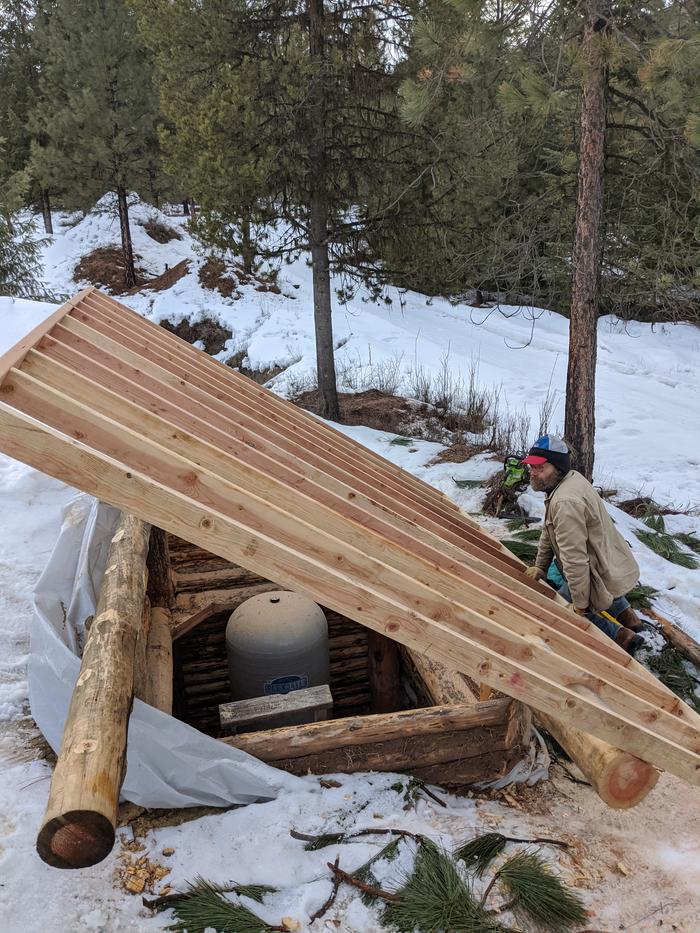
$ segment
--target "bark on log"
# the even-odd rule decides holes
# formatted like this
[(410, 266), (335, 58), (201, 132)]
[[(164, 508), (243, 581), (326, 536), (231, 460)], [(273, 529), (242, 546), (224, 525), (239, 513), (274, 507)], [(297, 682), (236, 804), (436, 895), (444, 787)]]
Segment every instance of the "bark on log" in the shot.
[(173, 694), (173, 668), (171, 622), (169, 609), (157, 606), (152, 608), (150, 626), (148, 634), (146, 658), (148, 675), (143, 701), (168, 714), (172, 714)]
[(397, 710), (400, 706), (401, 693), (400, 674), (400, 657), (397, 643), (378, 632), (368, 630), (367, 636), (368, 656), (368, 669), (370, 688), (372, 695), (372, 708), (374, 713), (386, 713)]
[(175, 602), (175, 594), (167, 534), (161, 528), (152, 528), (147, 561), (148, 573), (148, 596), (152, 607), (164, 607), (170, 609)]
[[(290, 759), (379, 743), (399, 743), (416, 742), (412, 760), (420, 757), (424, 743), (448, 734), (452, 739), (456, 733), (468, 734), (476, 730), (507, 730), (508, 726), (502, 702), (496, 701), (473, 706), (443, 706), (350, 718), (286, 727), (222, 739), (225, 743), (243, 748), (254, 756), (266, 761)], [(453, 755), (453, 760), (461, 756)]]
[(110, 852), (114, 843), (119, 793), (124, 776), (128, 721), (133, 699), (135, 651), (146, 587), (146, 559), (150, 526), (133, 517), (123, 513), (112, 541), (97, 609), (84, 650), (80, 672), (69, 707), (60, 751), (51, 784), (48, 803), (37, 842), (37, 849), (42, 859), (55, 868), (80, 868), (96, 864)]

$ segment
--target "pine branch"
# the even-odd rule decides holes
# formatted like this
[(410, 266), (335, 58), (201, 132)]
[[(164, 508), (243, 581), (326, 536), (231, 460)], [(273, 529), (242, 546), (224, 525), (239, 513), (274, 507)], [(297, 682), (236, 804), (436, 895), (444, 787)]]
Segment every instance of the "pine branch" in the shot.
[(561, 882), (538, 855), (526, 852), (514, 856), (504, 863), (491, 881), (487, 890), (487, 895), (498, 880), (513, 900), (512, 910), (517, 914), (524, 914), (541, 929), (558, 933), (572, 930), (587, 920), (587, 914), (581, 899)]

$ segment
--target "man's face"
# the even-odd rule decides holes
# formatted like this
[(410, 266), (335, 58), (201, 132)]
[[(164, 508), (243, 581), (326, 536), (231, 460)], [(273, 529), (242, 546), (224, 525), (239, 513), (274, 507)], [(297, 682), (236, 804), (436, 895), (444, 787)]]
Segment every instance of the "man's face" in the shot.
[(557, 469), (550, 462), (539, 465), (534, 464), (529, 466), (530, 472), (530, 481), (532, 488), (536, 491), (549, 491), (556, 486), (559, 476)]

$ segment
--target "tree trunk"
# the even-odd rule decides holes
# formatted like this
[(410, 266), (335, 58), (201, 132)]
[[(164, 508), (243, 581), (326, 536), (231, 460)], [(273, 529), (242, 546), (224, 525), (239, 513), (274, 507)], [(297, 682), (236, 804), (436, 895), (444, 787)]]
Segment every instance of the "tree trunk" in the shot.
[(328, 207), (325, 123), (326, 117), (324, 15), (324, 0), (309, 0), (309, 49), (312, 71), (308, 100), (309, 123), (308, 128), (310, 172), (309, 181), (310, 202), (309, 207), (310, 243), (312, 262), (318, 388), (319, 392), (319, 415), (335, 422), (340, 420), (334, 360), (330, 273), (328, 243)]
[(251, 234), (251, 224), (250, 220), (247, 216), (242, 223), (242, 239), (241, 252), (244, 270), (248, 275), (252, 275), (254, 271), (254, 262), (256, 253), (255, 244), (252, 239)]
[(603, 63), (598, 61), (598, 34), (608, 29), (609, 12), (600, 0), (588, 0), (583, 49), (586, 65), (581, 97), (579, 159), (576, 218), (572, 256), (572, 288), (565, 418), (565, 434), (573, 449), (574, 466), (590, 480), (593, 472), (595, 433), (595, 379), (602, 243), (603, 194), (607, 72)]
[(190, 214), (189, 204), (188, 199), (184, 199), (182, 203), (183, 209), (183, 215), (185, 216), (189, 216)]
[(46, 234), (51, 235), (54, 233), (53, 228), (50, 201), (48, 189), (42, 187), (41, 192), (41, 200), (43, 220)]
[(135, 657), (138, 637), (142, 627), (147, 572), (146, 563), (150, 526), (130, 515), (122, 513), (110, 546), (106, 569), (95, 614), (84, 649), (80, 672), (72, 696), (64, 728), (60, 751), (52, 779), (46, 811), (37, 842), (38, 855), (48, 864), (62, 868), (81, 868), (96, 864), (108, 855), (114, 844), (119, 795), (126, 768), (127, 732), (134, 691)]
[(128, 214), (127, 193), (123, 187), (119, 187), (117, 190), (120, 228), (122, 249), (124, 265), (124, 283), (126, 288), (132, 288), (136, 283), (133, 253)]

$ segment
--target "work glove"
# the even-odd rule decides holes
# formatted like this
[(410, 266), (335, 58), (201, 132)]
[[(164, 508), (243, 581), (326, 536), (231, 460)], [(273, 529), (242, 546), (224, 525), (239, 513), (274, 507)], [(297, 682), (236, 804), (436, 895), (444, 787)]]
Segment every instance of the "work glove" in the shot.
[(535, 566), (529, 566), (525, 571), (525, 575), (534, 580), (538, 581), (544, 578), (545, 574), (539, 567)]

